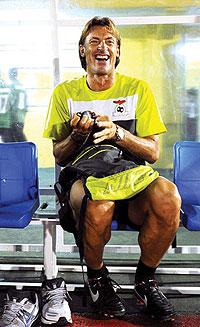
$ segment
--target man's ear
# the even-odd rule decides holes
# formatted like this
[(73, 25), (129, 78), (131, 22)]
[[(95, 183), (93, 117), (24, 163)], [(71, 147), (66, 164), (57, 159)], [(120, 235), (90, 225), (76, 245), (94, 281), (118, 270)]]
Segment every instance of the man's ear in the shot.
[(82, 45), (80, 45), (79, 48), (80, 52), (80, 56), (83, 57), (85, 57), (85, 47)]
[(120, 49), (118, 45), (116, 57), (119, 58), (120, 56)]

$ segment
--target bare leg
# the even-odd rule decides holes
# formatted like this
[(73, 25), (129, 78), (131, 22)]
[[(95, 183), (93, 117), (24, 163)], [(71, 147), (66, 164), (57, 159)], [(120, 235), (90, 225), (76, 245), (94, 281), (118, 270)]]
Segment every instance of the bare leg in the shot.
[[(103, 253), (105, 244), (108, 242), (111, 236), (111, 228), (112, 218), (114, 211), (115, 205), (113, 201), (96, 201), (88, 200), (86, 211), (84, 231), (84, 256), (86, 263), (90, 268), (95, 269), (100, 269), (103, 265)], [(79, 217), (81, 204), (84, 193), (83, 187), (81, 181), (76, 181), (72, 187), (70, 194), (70, 199), (72, 207), (77, 218)]]
[(132, 221), (138, 224), (143, 224), (138, 239), (141, 250), (141, 259), (143, 263), (150, 267), (157, 267), (164, 254), (165, 254), (174, 238), (176, 232), (179, 226), (180, 220), (180, 212), (181, 200), (175, 185), (161, 176), (158, 179), (151, 183), (147, 189), (137, 198), (130, 203), (129, 210), (129, 215)]

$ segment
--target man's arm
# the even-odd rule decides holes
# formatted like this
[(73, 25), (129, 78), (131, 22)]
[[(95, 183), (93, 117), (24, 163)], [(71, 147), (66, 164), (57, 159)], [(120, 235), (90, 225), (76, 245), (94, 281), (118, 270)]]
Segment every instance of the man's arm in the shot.
[(88, 116), (84, 115), (81, 117), (75, 114), (74, 114), (73, 118), (72, 118), (70, 123), (72, 130), (71, 134), (65, 139), (61, 141), (53, 141), (53, 153), (55, 157), (56, 161), (57, 164), (62, 166), (64, 165), (73, 158), (73, 156), (81, 150), (82, 146), (87, 138), (89, 133), (91, 132), (94, 122), (94, 120), (89, 118)]
[(160, 154), (159, 147), (159, 137), (158, 135), (154, 135), (143, 137), (139, 137), (132, 134), (128, 131), (125, 130), (125, 136), (122, 140), (117, 142), (120, 146), (128, 151), (135, 156), (146, 161), (151, 164), (155, 163), (159, 158), (159, 152)]
[(63, 166), (69, 161), (78, 150), (78, 149), (80, 146), (79, 144), (72, 140), (71, 136), (68, 136), (67, 138), (62, 141), (53, 141), (53, 154), (58, 165)]
[[(82, 119), (75, 114), (71, 121), (72, 133), (65, 139), (61, 141), (53, 141), (53, 153), (56, 159), (56, 163), (62, 166), (66, 164), (79, 150), (87, 137), (88, 133), (91, 131), (94, 121), (86, 116), (84, 115)], [(115, 142), (121, 147), (135, 156), (146, 161), (150, 163), (154, 163), (159, 157), (159, 139), (158, 135), (153, 135), (145, 137), (139, 137), (132, 134), (128, 131), (124, 129), (125, 136), (122, 140)], [(116, 131), (116, 124), (113, 123), (108, 116), (99, 116), (97, 121), (98, 127), (103, 129), (99, 132), (94, 133), (94, 144), (97, 144), (105, 140), (114, 140)]]
[[(139, 137), (134, 135), (127, 130), (123, 129), (125, 134), (124, 138), (116, 143), (129, 152), (135, 156), (148, 162), (153, 163), (157, 161), (159, 157), (159, 135), (154, 135), (143, 137)], [(94, 143), (97, 144), (107, 139), (114, 140), (116, 131), (116, 125), (110, 120), (108, 116), (101, 116), (97, 118), (98, 122), (98, 127), (103, 128), (102, 131), (98, 132), (94, 134)]]

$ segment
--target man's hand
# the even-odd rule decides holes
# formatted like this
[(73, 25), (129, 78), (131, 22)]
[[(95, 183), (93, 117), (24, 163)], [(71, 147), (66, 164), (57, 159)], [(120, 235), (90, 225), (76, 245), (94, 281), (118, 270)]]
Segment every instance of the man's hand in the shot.
[(116, 129), (116, 125), (111, 121), (109, 117), (105, 115), (106, 116), (98, 116), (96, 119), (96, 124), (98, 128), (103, 129), (99, 131), (94, 133), (93, 138), (94, 136), (94, 143), (97, 144), (107, 139), (111, 140), (111, 139), (115, 138)]
[(80, 116), (75, 113), (72, 118), (70, 124), (74, 132), (78, 134), (84, 134), (86, 135), (90, 133), (93, 127), (94, 123), (94, 119), (93, 119), (86, 115)]

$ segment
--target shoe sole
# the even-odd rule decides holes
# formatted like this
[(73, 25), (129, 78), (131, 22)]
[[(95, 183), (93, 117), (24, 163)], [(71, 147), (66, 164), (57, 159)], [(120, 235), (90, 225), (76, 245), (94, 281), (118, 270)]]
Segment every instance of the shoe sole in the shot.
[(66, 318), (62, 317), (56, 322), (47, 321), (44, 317), (41, 317), (41, 325), (44, 326), (68, 326), (69, 324), (69, 326), (73, 323), (68, 322)]
[(112, 314), (114, 313), (110, 314), (111, 313), (102, 312), (101, 314), (100, 312), (101, 318), (103, 316), (106, 320), (106, 318), (109, 319), (123, 317), (125, 315), (125, 311), (124, 313), (116, 313)]
[(40, 318), (39, 314), (38, 316), (34, 318), (35, 319), (30, 322), (28, 323), (30, 324), (26, 324), (26, 326), (31, 327), (36, 327), (40, 326), (38, 325)]
[(148, 317), (149, 315), (152, 319), (157, 320), (161, 322), (167, 322), (174, 321), (175, 319), (175, 313), (167, 316), (160, 316), (154, 315), (148, 311), (148, 308), (147, 311)]
[(91, 305), (93, 312), (96, 316), (100, 318), (104, 317), (106, 319), (111, 319), (116, 317), (117, 318), (122, 317), (126, 314), (126, 310), (125, 310), (122, 312), (112, 312), (112, 313), (101, 310), (100, 310), (98, 305), (94, 306), (96, 305), (93, 303), (91, 303)]

